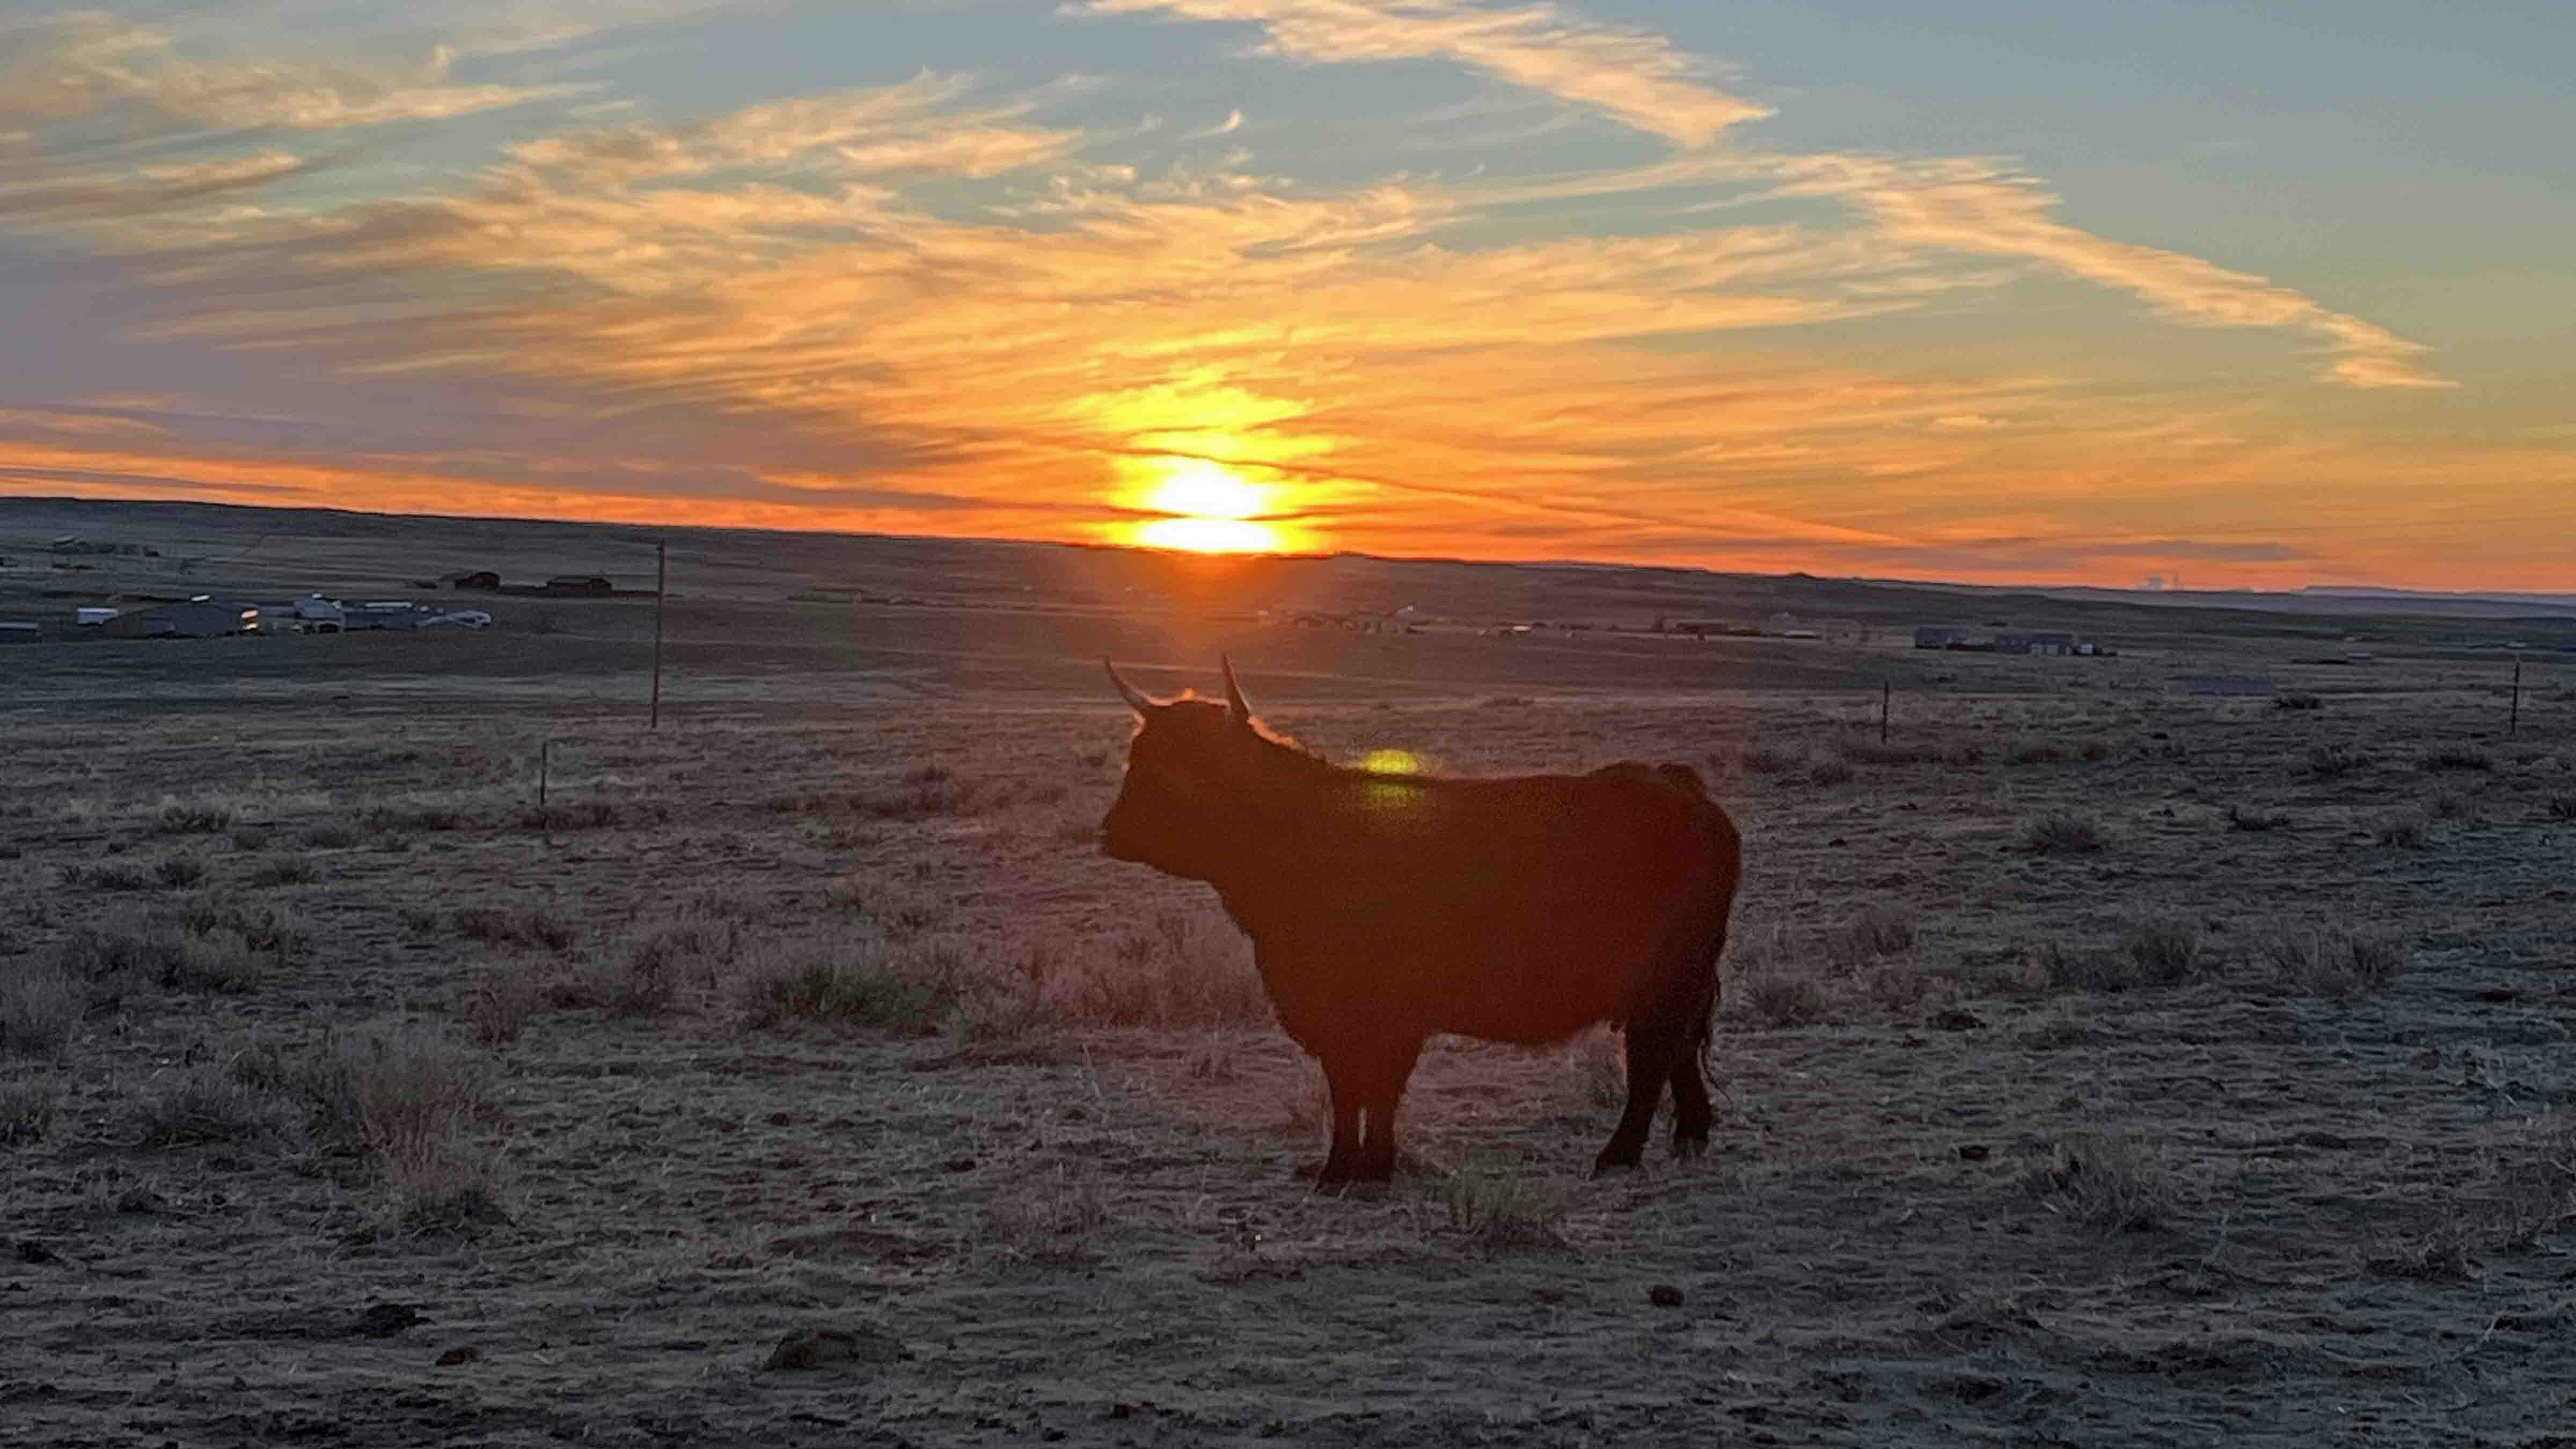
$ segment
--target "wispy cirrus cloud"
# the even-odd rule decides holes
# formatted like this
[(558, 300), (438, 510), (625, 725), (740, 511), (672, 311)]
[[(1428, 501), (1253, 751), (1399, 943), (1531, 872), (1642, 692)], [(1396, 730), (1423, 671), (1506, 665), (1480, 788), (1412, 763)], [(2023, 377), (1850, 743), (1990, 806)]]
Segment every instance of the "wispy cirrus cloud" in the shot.
[(1592, 21), (1551, 3), (1489, 10), (1449, 0), (1087, 0), (1081, 11), (1097, 15), (1161, 13), (1189, 21), (1258, 23), (1271, 53), (1312, 61), (1337, 62), (1424, 58), (1448, 59), (1507, 81), (1600, 110), (1636, 128), (1691, 147), (1707, 145), (1731, 127), (1772, 114), (1767, 107), (1729, 95), (1708, 82), (1708, 64), (1680, 51), (1658, 35)]
[(1886, 237), (1902, 244), (2040, 261), (2074, 276), (2132, 293), (2169, 317), (2194, 325), (2296, 329), (2322, 338), (2339, 356), (2322, 375), (2353, 387), (2448, 387), (2451, 383), (2423, 369), (2417, 360), (2427, 349), (2358, 317), (2337, 313), (2292, 289), (2188, 255), (2094, 235), (2052, 217), (2058, 199), (2032, 177), (1985, 161), (1903, 162), (1867, 157), (1830, 155), (1778, 160), (1783, 194), (1833, 196), (1863, 207)]
[[(1604, 191), (1681, 180), (1778, 179), (1779, 194), (1834, 197), (1855, 205), (1888, 239), (1901, 244), (2029, 260), (2138, 296), (2167, 316), (2197, 325), (2296, 329), (2322, 338), (2338, 356), (2322, 376), (2358, 388), (2451, 386), (2420, 363), (2425, 348), (2358, 317), (2336, 312), (2286, 287), (2188, 255), (2101, 237), (2052, 217), (2058, 199), (2030, 176), (1983, 159), (1911, 160), (1859, 154), (1780, 155), (1742, 149), (1576, 185)], [(1694, 151), (1712, 145), (1731, 127), (1772, 114), (1711, 84), (1696, 64), (1659, 37), (1578, 20), (1553, 4), (1484, 11), (1450, 0), (1088, 0), (1088, 14), (1159, 13), (1176, 19), (1257, 23), (1274, 51), (1310, 60), (1349, 62), (1420, 56), (1446, 57), (1500, 79), (1600, 111), (1624, 124)]]
[(440, 120), (577, 92), (581, 86), (462, 83), (451, 79), (452, 52), (437, 47), (415, 60), (373, 60), (281, 47), (265, 53), (219, 45), (187, 45), (167, 30), (95, 12), (73, 13), (0, 23), (0, 131), (34, 132), (78, 123), (84, 144), (273, 129), (295, 132), (328, 131), (406, 121)]

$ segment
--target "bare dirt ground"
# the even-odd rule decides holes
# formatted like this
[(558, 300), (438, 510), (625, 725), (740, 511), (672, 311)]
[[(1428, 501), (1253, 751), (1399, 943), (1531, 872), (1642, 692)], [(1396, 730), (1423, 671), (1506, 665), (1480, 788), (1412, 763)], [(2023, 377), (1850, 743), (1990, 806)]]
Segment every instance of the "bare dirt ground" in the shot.
[[(0, 1443), (821, 1443), (1845, 1444), (2576, 1443), (2576, 1117), (2576, 689), (2537, 670), (2510, 742), (2493, 664), (2430, 648), (2348, 667), (2297, 663), (2315, 644), (2218, 633), (2095, 659), (2009, 659), (1771, 641), (1372, 635), (1161, 615), (785, 603), (704, 600), (674, 630), (662, 728), (639, 718), (649, 612), (632, 604), (523, 605), (487, 634), (43, 646), (0, 664)], [(1210, 685), (1223, 646), (1271, 723), (1340, 760), (1398, 747), (1454, 772), (1576, 768), (1628, 756), (1696, 763), (1746, 828), (1748, 864), (1712, 1076), (1725, 1087), (1711, 1157), (1594, 1183), (1581, 1177), (1617, 1112), (1608, 1040), (1538, 1054), (1443, 1042), (1406, 1098), (1408, 1146), (1438, 1168), (1377, 1201), (1315, 1199), (1292, 1173), (1322, 1145), (1315, 1074), (1264, 1018), (1242, 947), (1200, 889), (1099, 858), (1088, 834), (1114, 790), (1129, 723), (1095, 664), (1113, 651), (1148, 688)], [(2183, 695), (2174, 675), (2264, 672), (2318, 706)], [(1896, 684), (1887, 745), (1876, 731), (1879, 678)]]

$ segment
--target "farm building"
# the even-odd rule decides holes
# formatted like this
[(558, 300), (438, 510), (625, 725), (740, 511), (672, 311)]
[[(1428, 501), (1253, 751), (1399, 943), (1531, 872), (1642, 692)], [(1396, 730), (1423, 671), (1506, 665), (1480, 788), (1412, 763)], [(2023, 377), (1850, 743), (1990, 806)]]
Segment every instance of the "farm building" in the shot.
[(2035, 633), (2003, 634), (1997, 636), (1995, 644), (1996, 652), (2009, 654), (2072, 655), (2078, 653), (2078, 641), (2072, 633)]
[(23, 621), (0, 621), (0, 644), (42, 642), (42, 631), (38, 623)]
[(497, 591), (501, 586), (501, 578), (495, 570), (475, 570), (448, 574), (442, 577), (438, 583), (453, 590)]
[(566, 594), (593, 594), (604, 595), (612, 592), (613, 588), (610, 580), (603, 576), (558, 575), (549, 579), (544, 586), (547, 593)]
[(157, 605), (121, 614), (96, 626), (98, 632), (104, 636), (128, 638), (210, 638), (256, 631), (260, 612), (256, 606), (232, 602), (196, 600)]
[(1971, 632), (1966, 626), (1950, 625), (1920, 625), (1914, 630), (1913, 645), (1919, 649), (1944, 649), (1966, 644), (1971, 638)]

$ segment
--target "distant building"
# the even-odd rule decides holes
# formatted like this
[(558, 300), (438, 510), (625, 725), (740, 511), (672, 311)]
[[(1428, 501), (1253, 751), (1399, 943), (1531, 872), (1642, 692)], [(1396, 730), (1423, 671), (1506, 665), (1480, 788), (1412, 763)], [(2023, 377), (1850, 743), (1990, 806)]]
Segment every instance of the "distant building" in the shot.
[(17, 621), (0, 621), (0, 644), (42, 642), (42, 631), (39, 625), (33, 622)]
[(603, 576), (585, 576), (561, 575), (549, 578), (544, 587), (547, 593), (566, 594), (589, 594), (602, 595), (612, 593), (613, 587), (610, 580)]
[(123, 613), (95, 627), (101, 635), (129, 638), (211, 638), (256, 631), (260, 611), (256, 606), (230, 602), (192, 601), (153, 606)]
[(1969, 627), (1956, 625), (1919, 625), (1914, 631), (1914, 647), (1920, 649), (1945, 649), (1967, 643), (1972, 636)]
[(1998, 635), (1995, 642), (1996, 652), (2009, 654), (2072, 655), (2077, 652), (2077, 639), (2072, 633), (2022, 633)]
[(501, 585), (501, 578), (495, 570), (475, 570), (444, 575), (438, 582), (453, 590), (497, 591)]

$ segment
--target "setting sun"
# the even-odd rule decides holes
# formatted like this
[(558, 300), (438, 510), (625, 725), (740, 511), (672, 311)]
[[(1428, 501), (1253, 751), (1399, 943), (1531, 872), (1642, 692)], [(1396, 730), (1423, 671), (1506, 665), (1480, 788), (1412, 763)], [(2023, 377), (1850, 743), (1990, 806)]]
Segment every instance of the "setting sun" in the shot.
[(1268, 506), (1271, 489), (1247, 479), (1224, 465), (1208, 459), (1163, 457), (1146, 464), (1157, 477), (1147, 487), (1138, 507), (1169, 516), (1144, 521), (1132, 527), (1132, 540), (1148, 546), (1207, 553), (1268, 552), (1284, 547), (1282, 531), (1257, 520)]
[(1262, 490), (1220, 464), (1205, 459), (1165, 459), (1156, 461), (1164, 476), (1147, 501), (1147, 507), (1186, 518), (1237, 520), (1247, 519), (1263, 511)]

